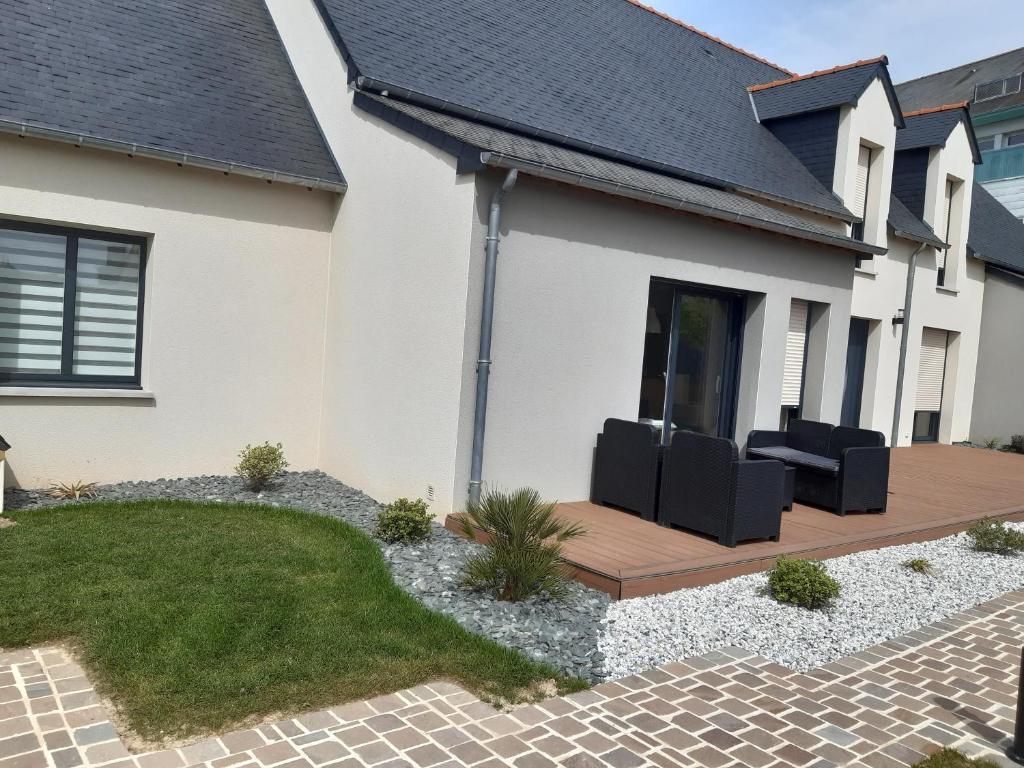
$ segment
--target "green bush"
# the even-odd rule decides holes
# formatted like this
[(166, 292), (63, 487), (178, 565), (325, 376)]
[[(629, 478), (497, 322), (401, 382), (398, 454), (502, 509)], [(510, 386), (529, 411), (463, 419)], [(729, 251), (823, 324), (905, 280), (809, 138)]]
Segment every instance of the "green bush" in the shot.
[(281, 442), (273, 446), (267, 442), (262, 445), (253, 446), (248, 444), (239, 453), (239, 463), (235, 468), (236, 473), (243, 479), (251, 490), (258, 491), (262, 490), (276, 473), (283, 470), (289, 466), (284, 457)]
[(811, 560), (791, 559), (781, 554), (768, 577), (768, 587), (770, 595), (777, 601), (810, 609), (826, 608), (840, 593), (840, 584), (829, 575), (821, 563)]
[(1020, 454), (1024, 454), (1024, 435), (1017, 434), (1019, 435), (1012, 435), (1008, 445), (1008, 449), (1013, 452)]
[(911, 768), (998, 768), (997, 763), (983, 758), (969, 758), (960, 751), (950, 748), (942, 748), (926, 759), (918, 762)]
[(919, 574), (931, 574), (932, 568), (930, 561), (925, 558), (914, 558), (904, 562), (903, 566)]
[(995, 450), (999, 448), (1001, 443), (1001, 437), (990, 437), (983, 439), (983, 443), (984, 447), (990, 450)]
[(420, 498), (413, 502), (403, 497), (386, 506), (379, 516), (376, 533), (377, 537), (388, 543), (410, 544), (420, 541), (426, 537), (430, 530), (432, 518), (428, 511), (428, 504)]
[(972, 548), (978, 551), (995, 553), (1003, 555), (1015, 554), (1024, 550), (1024, 533), (1007, 527), (1004, 522), (991, 519), (984, 519), (971, 526), (966, 532), (972, 544)]
[(472, 557), (466, 564), (463, 574), (464, 584), (472, 588), (493, 590), (501, 600), (518, 601), (543, 593), (555, 598), (563, 596), (568, 578), (565, 565), (561, 557), (563, 543), (586, 533), (581, 525), (558, 519), (555, 503), (542, 501), (538, 492), (527, 487), (508, 493), (488, 490), (479, 502), (470, 502), (459, 521), (463, 531), (469, 538), (481, 537), (487, 545), (486, 553)]

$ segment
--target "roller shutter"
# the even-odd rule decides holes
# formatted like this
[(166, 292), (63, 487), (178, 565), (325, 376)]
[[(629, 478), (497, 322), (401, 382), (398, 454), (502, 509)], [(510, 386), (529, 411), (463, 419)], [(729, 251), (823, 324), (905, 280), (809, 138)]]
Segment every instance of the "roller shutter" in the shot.
[(867, 194), (871, 156), (871, 148), (862, 145), (859, 149), (856, 176), (856, 182), (852, 207), (852, 212), (859, 217), (864, 218), (866, 211)]
[(941, 408), (948, 331), (925, 327), (922, 331), (922, 335), (918, 381), (915, 407), (915, 411), (939, 412)]
[(782, 407), (795, 407), (801, 405), (801, 396), (807, 333), (808, 311), (808, 301), (793, 299), (791, 303), (791, 311), (787, 336), (783, 388)]

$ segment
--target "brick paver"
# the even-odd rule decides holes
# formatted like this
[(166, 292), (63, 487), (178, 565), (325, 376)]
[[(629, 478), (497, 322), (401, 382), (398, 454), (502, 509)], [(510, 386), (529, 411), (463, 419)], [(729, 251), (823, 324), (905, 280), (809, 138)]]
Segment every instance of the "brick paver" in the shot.
[(699, 766), (873, 766), (908, 766), (939, 745), (952, 745), (972, 754), (985, 754), (1000, 762), (1014, 718), (1020, 645), (1024, 638), (1024, 591), (1019, 591), (805, 674), (797, 673), (738, 648), (727, 648), (595, 687), (590, 690), (502, 713), (451, 683), (435, 683), (205, 740), (177, 749), (130, 755), (82, 670), (63, 649), (54, 647), (0, 652), (0, 768), (362, 768), (545, 767), (604, 768)]

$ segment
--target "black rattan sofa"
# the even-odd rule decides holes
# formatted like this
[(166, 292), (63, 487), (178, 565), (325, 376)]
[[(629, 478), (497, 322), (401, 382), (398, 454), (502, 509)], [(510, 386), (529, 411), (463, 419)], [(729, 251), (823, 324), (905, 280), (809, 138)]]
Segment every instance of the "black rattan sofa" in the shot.
[(748, 458), (776, 459), (796, 469), (794, 492), (796, 500), (830, 509), (841, 516), (851, 511), (885, 512), (887, 503), (890, 450), (885, 445), (885, 436), (878, 432), (848, 427), (834, 427), (829, 424), (793, 418), (789, 423), (787, 431), (752, 431), (748, 437), (746, 452)]
[(612, 506), (637, 513), (645, 520), (654, 521), (656, 517), (658, 487), (661, 462), (660, 430), (647, 424), (610, 418), (604, 422), (603, 431), (598, 435), (595, 453), (591, 499), (596, 504)]
[(776, 460), (739, 460), (737, 445), (732, 440), (683, 431), (674, 432), (670, 449), (666, 451), (663, 464), (658, 514), (659, 524), (678, 526), (713, 536), (723, 545), (733, 547), (740, 541), (750, 539), (779, 539), (783, 503), (784, 465)]

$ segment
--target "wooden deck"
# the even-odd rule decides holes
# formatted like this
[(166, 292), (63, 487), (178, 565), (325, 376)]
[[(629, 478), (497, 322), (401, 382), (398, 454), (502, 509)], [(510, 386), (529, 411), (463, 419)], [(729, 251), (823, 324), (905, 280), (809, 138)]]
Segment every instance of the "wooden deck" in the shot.
[(813, 558), (827, 558), (880, 547), (940, 538), (965, 529), (973, 522), (986, 516), (1011, 520), (1024, 520), (1024, 456), (938, 444), (897, 449), (892, 452), (889, 505), (886, 514), (850, 514), (843, 518), (825, 510), (796, 504), (791, 512), (784, 512), (780, 542), (760, 541), (740, 544), (736, 549), (724, 548), (712, 539), (683, 531), (666, 529), (623, 512), (585, 502), (563, 503), (558, 508), (567, 518), (584, 522), (589, 534), (566, 545), (565, 553), (577, 579), (617, 598), (638, 597), (718, 582), (729, 578), (770, 568), (779, 554)]

